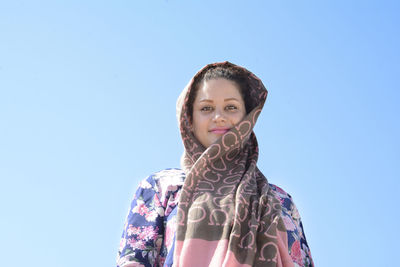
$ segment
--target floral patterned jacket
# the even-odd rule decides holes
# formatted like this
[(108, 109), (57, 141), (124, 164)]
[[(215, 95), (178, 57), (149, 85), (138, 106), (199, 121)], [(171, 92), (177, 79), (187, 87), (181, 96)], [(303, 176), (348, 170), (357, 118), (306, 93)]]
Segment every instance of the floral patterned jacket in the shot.
[[(133, 198), (130, 209), (128, 213), (120, 243), (117, 259), (117, 267), (130, 267), (143, 266), (147, 267), (158, 266), (172, 266), (175, 240), (176, 220), (176, 214), (179, 196), (185, 177), (184, 171), (178, 169), (167, 169), (151, 175), (141, 182)], [(281, 215), (287, 230), (289, 253), (293, 261), (295, 267), (307, 267), (314, 266), (306, 239), (304, 233), (299, 213), (290, 195), (277, 186), (270, 184), (270, 188), (275, 192), (282, 205), (282, 213)]]

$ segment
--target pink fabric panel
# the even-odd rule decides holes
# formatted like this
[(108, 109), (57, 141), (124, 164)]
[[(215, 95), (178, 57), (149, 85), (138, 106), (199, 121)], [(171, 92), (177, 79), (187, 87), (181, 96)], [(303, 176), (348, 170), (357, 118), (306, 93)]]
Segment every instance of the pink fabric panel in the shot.
[[(214, 267), (221, 267), (225, 256), (227, 252), (228, 244), (228, 240), (210, 241), (203, 240), (199, 239), (191, 239), (189, 240), (185, 240), (184, 242), (176, 240), (175, 248), (176, 252), (174, 256), (174, 266), (179, 267), (184, 267), (188, 266), (193, 267), (203, 267), (207, 266)], [(201, 257), (197, 257), (197, 255), (201, 255)]]
[[(180, 241), (176, 241), (176, 250), (185, 253), (176, 253), (174, 260), (174, 266), (179, 267), (184, 267), (188, 266), (193, 267), (250, 267), (252, 266), (247, 264), (242, 264), (236, 260), (235, 256), (232, 252), (227, 250), (228, 246), (228, 240), (212, 241), (208, 241), (197, 239), (191, 239), (184, 242)], [(196, 255), (207, 255), (207, 257), (200, 258)], [(185, 255), (180, 258), (178, 255)]]
[(278, 252), (277, 255), (277, 267), (294, 267), (294, 266), (293, 262), (289, 253), (288, 243), (287, 234), (286, 232), (277, 231)]

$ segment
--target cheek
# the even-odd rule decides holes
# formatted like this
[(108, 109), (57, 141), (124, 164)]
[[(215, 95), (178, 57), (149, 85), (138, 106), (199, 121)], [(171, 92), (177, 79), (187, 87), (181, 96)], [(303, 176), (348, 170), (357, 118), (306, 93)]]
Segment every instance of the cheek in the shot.
[(205, 131), (207, 128), (207, 120), (203, 119), (201, 120), (199, 120), (197, 124), (199, 131)]
[(235, 124), (239, 123), (245, 116), (245, 113), (237, 113), (239, 114), (235, 114), (235, 115), (232, 119), (232, 123)]
[(192, 130), (195, 132), (199, 132), (207, 128), (207, 121), (205, 117), (203, 116), (199, 116), (199, 114), (195, 114), (194, 119), (193, 117), (193, 121)]

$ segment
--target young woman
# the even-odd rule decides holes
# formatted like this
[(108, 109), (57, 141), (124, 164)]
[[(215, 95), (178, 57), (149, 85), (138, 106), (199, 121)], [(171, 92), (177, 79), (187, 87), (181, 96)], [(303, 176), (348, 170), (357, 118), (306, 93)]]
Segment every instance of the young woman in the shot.
[(181, 164), (183, 169), (167, 169), (151, 175), (141, 182), (132, 202), (122, 237), (117, 261), (118, 267), (149, 266), (179, 266), (183, 267), (224, 266), (314, 266), (298, 212), (290, 196), (277, 186), (270, 184), (257, 167), (258, 147), (256, 138), (252, 130), (261, 111), (267, 96), (267, 91), (260, 80), (248, 70), (228, 62), (208, 64), (194, 76), (179, 98), (177, 104), (177, 112), (183, 144), (185, 149)]

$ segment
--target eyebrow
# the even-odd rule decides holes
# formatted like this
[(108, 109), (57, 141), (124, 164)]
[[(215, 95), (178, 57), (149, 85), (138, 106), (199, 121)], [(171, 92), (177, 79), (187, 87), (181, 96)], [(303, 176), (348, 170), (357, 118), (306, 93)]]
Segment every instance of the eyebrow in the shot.
[[(239, 102), (239, 100), (235, 98), (228, 98), (223, 100), (226, 101), (224, 102), (234, 100)], [(214, 102), (212, 100), (208, 99), (203, 99), (198, 102)]]

